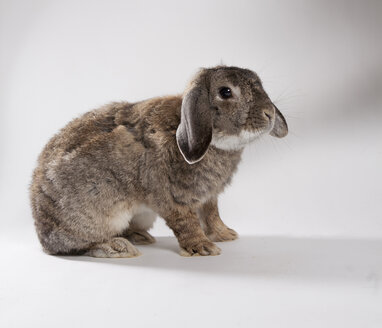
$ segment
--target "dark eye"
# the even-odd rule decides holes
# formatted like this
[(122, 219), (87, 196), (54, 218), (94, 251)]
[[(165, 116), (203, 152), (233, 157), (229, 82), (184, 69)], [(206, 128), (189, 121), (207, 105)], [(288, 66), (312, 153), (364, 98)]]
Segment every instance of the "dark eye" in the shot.
[(226, 87), (222, 87), (221, 89), (220, 87), (219, 93), (223, 99), (227, 99), (232, 97), (232, 92), (230, 88)]

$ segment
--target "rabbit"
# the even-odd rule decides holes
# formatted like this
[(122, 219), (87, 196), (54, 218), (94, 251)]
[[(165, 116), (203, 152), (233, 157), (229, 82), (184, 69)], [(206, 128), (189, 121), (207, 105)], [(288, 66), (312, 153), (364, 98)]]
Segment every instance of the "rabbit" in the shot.
[(245, 146), (266, 133), (279, 138), (286, 136), (288, 132), (286, 120), (267, 95), (257, 74), (250, 70), (236, 67), (218, 66), (200, 69), (190, 82), (183, 95), (159, 97), (134, 103), (116, 102), (86, 113), (68, 124), (49, 141), (38, 158), (38, 164), (34, 171), (30, 188), (30, 199), (36, 230), (44, 251), (49, 254), (60, 255), (82, 255), (105, 258), (135, 257), (141, 254), (135, 245), (152, 243), (156, 240), (149, 233), (157, 216), (162, 217), (175, 235), (180, 246), (180, 254), (184, 256), (220, 254), (221, 250), (214, 242), (234, 240), (238, 237), (237, 233), (225, 225), (220, 217), (218, 209), (218, 196), (230, 182), (236, 170)]

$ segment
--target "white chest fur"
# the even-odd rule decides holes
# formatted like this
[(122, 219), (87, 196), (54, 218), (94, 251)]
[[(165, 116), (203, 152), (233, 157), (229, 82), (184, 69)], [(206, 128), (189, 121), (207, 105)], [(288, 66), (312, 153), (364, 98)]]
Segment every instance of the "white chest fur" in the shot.
[(257, 131), (253, 132), (245, 130), (242, 130), (239, 135), (224, 135), (214, 134), (212, 138), (211, 144), (220, 149), (227, 150), (237, 150), (242, 149), (246, 145), (256, 139), (263, 134), (263, 131)]

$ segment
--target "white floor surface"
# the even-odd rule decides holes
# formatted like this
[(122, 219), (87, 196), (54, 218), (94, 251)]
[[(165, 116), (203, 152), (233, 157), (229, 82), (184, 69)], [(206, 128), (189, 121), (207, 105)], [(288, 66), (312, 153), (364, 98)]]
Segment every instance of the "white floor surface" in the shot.
[(380, 282), (382, 271), (382, 240), (360, 239), (338, 239), (300, 238), (269, 236), (243, 236), (237, 241), (219, 244), (223, 251), (221, 256), (185, 258), (178, 255), (178, 246), (174, 237), (158, 237), (156, 244), (139, 247), (143, 255), (134, 259), (97, 259), (86, 257), (62, 257), (48, 256), (41, 251), (33, 234), (22, 236), (24, 241), (1, 239), (0, 245), (3, 250), (0, 278), (0, 327), (150, 327), (154, 326), (181, 327), (370, 327), (379, 328), (382, 321), (382, 298)]

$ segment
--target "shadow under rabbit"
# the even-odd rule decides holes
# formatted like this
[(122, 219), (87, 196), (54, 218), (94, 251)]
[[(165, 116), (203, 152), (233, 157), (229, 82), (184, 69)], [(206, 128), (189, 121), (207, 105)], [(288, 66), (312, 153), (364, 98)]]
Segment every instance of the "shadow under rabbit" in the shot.
[(141, 257), (126, 259), (104, 259), (81, 256), (64, 256), (65, 260), (93, 262), (117, 265), (125, 268), (134, 267), (141, 267), (149, 269), (176, 270), (221, 275), (242, 276), (248, 278), (262, 278), (276, 277), (290, 279), (303, 279), (313, 281), (352, 281), (363, 282), (377, 289), (382, 273), (382, 240), (364, 239), (318, 238), (301, 238), (270, 236), (243, 236), (236, 241), (218, 244), (222, 249), (221, 256), (195, 257), (180, 257), (177, 240), (173, 237), (157, 237), (157, 243), (150, 245), (138, 246), (142, 253)]

